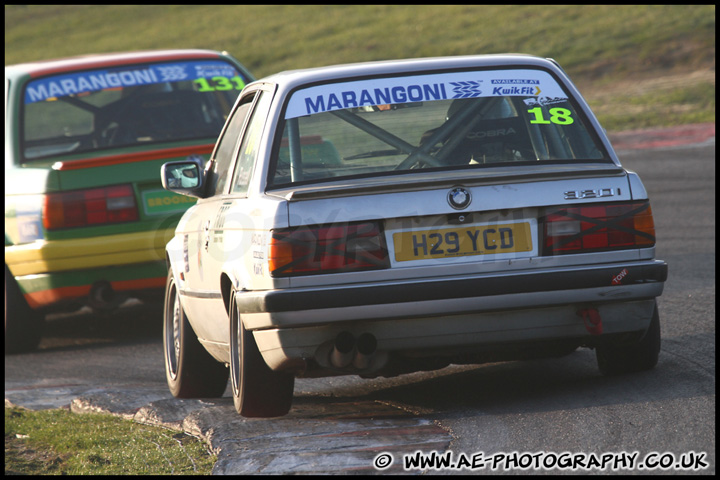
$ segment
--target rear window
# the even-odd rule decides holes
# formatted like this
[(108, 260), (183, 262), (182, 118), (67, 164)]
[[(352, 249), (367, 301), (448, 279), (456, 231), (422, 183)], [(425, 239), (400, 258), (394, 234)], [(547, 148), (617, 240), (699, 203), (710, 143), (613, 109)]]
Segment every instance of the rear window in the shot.
[(22, 151), (26, 161), (73, 153), (184, 140), (207, 138), (210, 143), (215, 141), (234, 102), (247, 81), (234, 66), (221, 59), (148, 64), (66, 73), (43, 77), (30, 82), (25, 86), (22, 119)]
[(315, 86), (294, 92), (286, 105), (281, 138), (275, 148), (274, 168), (270, 174), (270, 185), (278, 187), (301, 183), (336, 180), (344, 177), (387, 175), (418, 169), (470, 169), (512, 164), (612, 162), (573, 100), (547, 71), (532, 69), (460, 72), (364, 80)]

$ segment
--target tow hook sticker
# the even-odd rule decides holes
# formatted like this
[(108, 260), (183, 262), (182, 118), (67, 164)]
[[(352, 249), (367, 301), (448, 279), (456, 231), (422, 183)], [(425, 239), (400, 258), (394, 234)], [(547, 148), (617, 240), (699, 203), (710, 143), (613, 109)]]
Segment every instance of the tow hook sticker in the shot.
[(628, 273), (627, 269), (623, 269), (622, 271), (617, 274), (617, 275), (613, 276), (611, 284), (614, 285), (620, 285), (625, 277), (626, 277)]

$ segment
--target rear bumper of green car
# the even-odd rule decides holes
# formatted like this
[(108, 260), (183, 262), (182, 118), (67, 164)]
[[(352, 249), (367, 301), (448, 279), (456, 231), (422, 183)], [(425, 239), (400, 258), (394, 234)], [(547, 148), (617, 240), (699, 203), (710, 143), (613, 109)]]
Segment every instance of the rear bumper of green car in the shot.
[(51, 241), (40, 241), (22, 245), (6, 246), (5, 251), (6, 262), (31, 308), (36, 309), (45, 309), (68, 302), (89, 299), (99, 295), (108, 297), (117, 292), (128, 294), (136, 293), (142, 296), (155, 294), (160, 295), (164, 286), (167, 273), (164, 252), (167, 239), (172, 237), (173, 229), (169, 229), (80, 239)]

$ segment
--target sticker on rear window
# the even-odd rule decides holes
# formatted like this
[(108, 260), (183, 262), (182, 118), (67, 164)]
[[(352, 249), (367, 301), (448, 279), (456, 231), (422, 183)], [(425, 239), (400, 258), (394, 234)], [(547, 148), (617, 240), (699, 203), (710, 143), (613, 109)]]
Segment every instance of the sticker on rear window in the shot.
[(80, 94), (114, 88), (132, 87), (170, 82), (189, 81), (201, 81), (200, 88), (211, 89), (241, 89), (245, 84), (238, 71), (231, 65), (222, 61), (187, 61), (181, 62), (139, 65), (56, 75), (35, 80), (29, 83), (25, 95), (25, 103), (29, 104), (54, 98)]
[[(549, 73), (539, 70), (520, 69), (522, 70), (499, 70), (451, 73), (376, 79), (320, 85), (300, 90), (293, 95), (289, 102), (286, 114), (286, 119), (319, 113), (352, 108), (454, 99), (501, 96), (549, 97), (554, 100), (567, 99), (567, 95)], [(566, 121), (560, 115), (556, 115), (557, 122)]]

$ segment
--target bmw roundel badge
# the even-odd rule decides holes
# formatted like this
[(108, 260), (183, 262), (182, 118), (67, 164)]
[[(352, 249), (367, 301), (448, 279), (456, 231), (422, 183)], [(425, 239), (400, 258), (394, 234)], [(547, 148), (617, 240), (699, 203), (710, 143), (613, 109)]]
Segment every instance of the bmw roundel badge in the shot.
[(459, 210), (467, 208), (471, 202), (471, 195), (469, 191), (464, 188), (460, 187), (456, 187), (449, 191), (447, 197), (449, 203), (452, 208)]

